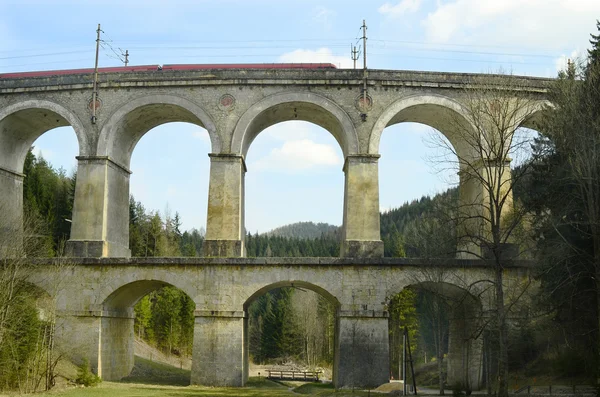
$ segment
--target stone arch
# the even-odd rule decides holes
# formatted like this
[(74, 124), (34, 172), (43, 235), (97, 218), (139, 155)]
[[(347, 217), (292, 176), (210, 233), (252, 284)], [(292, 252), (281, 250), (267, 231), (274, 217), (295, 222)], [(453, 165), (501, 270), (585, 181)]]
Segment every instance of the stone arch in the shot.
[(10, 105), (0, 110), (0, 137), (2, 141), (0, 148), (0, 167), (13, 172), (22, 173), (25, 157), (35, 140), (49, 130), (57, 127), (70, 126), (74, 129), (78, 142), (80, 155), (86, 155), (89, 149), (88, 144), (88, 137), (81, 121), (72, 111), (57, 103), (45, 100), (28, 100)]
[(306, 281), (298, 280), (281, 281), (265, 285), (247, 297), (242, 298), (244, 310), (247, 310), (250, 305), (259, 297), (271, 290), (284, 287), (307, 289), (319, 294), (329, 301), (330, 303), (336, 307), (340, 306), (339, 300), (327, 290), (315, 284)]
[(518, 123), (519, 127), (523, 127), (531, 129), (538, 131), (542, 125), (542, 121), (545, 113), (546, 112), (554, 107), (551, 102), (546, 100), (536, 101), (530, 106), (524, 109), (525, 115), (521, 116), (521, 121)]
[(128, 282), (113, 290), (109, 295), (102, 298), (100, 317), (101, 332), (99, 336), (99, 342), (97, 371), (102, 378), (108, 380), (118, 380), (130, 374), (134, 364), (134, 323), (135, 315), (133, 309), (134, 305), (142, 298), (149, 293), (166, 286), (170, 286), (180, 289), (193, 300), (193, 296), (187, 291), (172, 283), (157, 279), (147, 279)]
[(308, 121), (320, 126), (330, 132), (338, 142), (345, 156), (358, 153), (359, 149), (358, 137), (352, 121), (346, 112), (334, 102), (320, 95), (305, 91), (298, 92), (280, 93), (271, 95), (254, 104), (242, 115), (235, 128), (231, 143), (231, 152), (245, 156), (253, 140), (266, 128), (283, 121), (296, 120)]
[(166, 286), (178, 288), (191, 298), (196, 303), (197, 290), (191, 283), (186, 280), (182, 283), (178, 280), (176, 276), (170, 277), (156, 277), (159, 275), (155, 274), (151, 277), (145, 278), (129, 278), (126, 280), (117, 280), (112, 283), (106, 283), (103, 289), (98, 296), (97, 302), (100, 304), (103, 310), (125, 310), (134, 306), (142, 298), (149, 293)]
[(403, 286), (401, 290), (390, 293), (387, 299), (391, 299), (392, 294), (408, 289), (427, 291), (444, 299), (449, 306), (443, 310), (448, 317), (448, 356), (446, 360), (447, 370), (447, 384), (458, 384), (470, 390), (477, 390), (481, 388), (483, 376), (483, 339), (480, 335), (482, 316), (482, 303), (480, 298), (467, 289), (455, 284), (450, 280), (446, 281), (434, 279), (416, 281)]
[(98, 156), (109, 156), (112, 160), (125, 167), (129, 167), (132, 153), (138, 142), (150, 129), (169, 122), (188, 122), (204, 128), (208, 131), (210, 139), (212, 152), (221, 152), (221, 141), (211, 117), (203, 108), (189, 100), (178, 96), (161, 94), (143, 96), (128, 102), (113, 113), (101, 130), (98, 145)]
[[(242, 298), (243, 304), (243, 309), (246, 314), (244, 319), (243, 332), (245, 336), (243, 344), (243, 374), (244, 384), (247, 380), (249, 375), (249, 353), (250, 349), (249, 338), (249, 318), (247, 314), (249, 306), (258, 298), (273, 289), (285, 287), (305, 289), (311, 290), (325, 298), (329, 303), (333, 305), (336, 311), (339, 311), (340, 303), (338, 299), (326, 289), (311, 282), (300, 280), (285, 280), (267, 284)], [(335, 354), (333, 368), (335, 373), (338, 367), (337, 363), (338, 349), (334, 346)], [(334, 333), (336, 336), (338, 332), (337, 320), (336, 323)]]
[(453, 99), (435, 94), (415, 94), (397, 100), (387, 107), (377, 120), (371, 132), (368, 150), (368, 154), (378, 154), (381, 136), (386, 127), (403, 122), (416, 122), (431, 126), (441, 132), (449, 141), (460, 156), (465, 156), (469, 151), (468, 146), (461, 142), (460, 138), (451, 132), (459, 125), (465, 128), (473, 128), (469, 120), (468, 113), (460, 103)]

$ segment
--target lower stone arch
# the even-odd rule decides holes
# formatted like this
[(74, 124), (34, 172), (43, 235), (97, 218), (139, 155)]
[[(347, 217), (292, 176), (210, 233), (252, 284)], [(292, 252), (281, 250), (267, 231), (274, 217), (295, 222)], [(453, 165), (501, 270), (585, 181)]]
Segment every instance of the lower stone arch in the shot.
[[(468, 290), (450, 282), (439, 280), (430, 280), (416, 281), (405, 286), (398, 292), (408, 290), (419, 291), (425, 291), (445, 301), (447, 307), (439, 310), (448, 316), (448, 327), (446, 336), (448, 340), (448, 353), (445, 364), (447, 377), (445, 382), (447, 387), (459, 387), (465, 390), (478, 390), (482, 387), (483, 377), (483, 338), (481, 334), (482, 312), (482, 301)], [(393, 333), (392, 326), (392, 319), (393, 315), (390, 311), (390, 358), (394, 357), (392, 338)], [(392, 360), (390, 360), (390, 372), (392, 373)], [(427, 324), (434, 329), (436, 324)], [(392, 293), (386, 300), (391, 301)], [(438, 328), (442, 324), (437, 324)]]
[(294, 288), (300, 290), (309, 290), (318, 294), (327, 300), (327, 302), (333, 306), (335, 320), (333, 333), (334, 337), (333, 352), (334, 356), (333, 363), (333, 376), (335, 385), (335, 377), (337, 369), (336, 358), (338, 353), (336, 343), (338, 331), (338, 314), (341, 305), (337, 297), (324, 288), (313, 283), (301, 280), (284, 280), (268, 284), (257, 290), (247, 297), (244, 301), (243, 307), (244, 313), (244, 352), (243, 357), (244, 363), (243, 367), (244, 371), (243, 374), (244, 384), (247, 380), (249, 375), (249, 364), (250, 360), (249, 349), (249, 322), (248, 309), (253, 302), (261, 296), (272, 290), (279, 288)]
[(97, 374), (106, 380), (118, 380), (130, 374), (134, 364), (134, 321), (135, 317), (134, 308), (135, 304), (146, 295), (161, 288), (168, 286), (174, 287), (182, 291), (193, 301), (193, 297), (182, 288), (172, 283), (156, 279), (131, 281), (121, 286), (115, 290), (103, 300), (98, 314), (100, 331), (97, 364)]

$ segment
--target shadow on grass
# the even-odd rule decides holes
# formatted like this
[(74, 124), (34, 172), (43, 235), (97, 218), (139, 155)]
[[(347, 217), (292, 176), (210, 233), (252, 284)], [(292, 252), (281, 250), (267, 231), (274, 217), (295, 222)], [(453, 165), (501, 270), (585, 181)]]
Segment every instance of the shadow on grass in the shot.
[(306, 383), (292, 389), (294, 393), (305, 395), (313, 395), (320, 394), (326, 391), (335, 392), (333, 384), (329, 383)]
[(134, 367), (130, 375), (122, 379), (119, 383), (133, 383), (155, 385), (184, 386), (188, 386), (190, 382), (191, 371), (160, 363), (155, 362), (136, 356), (135, 355)]

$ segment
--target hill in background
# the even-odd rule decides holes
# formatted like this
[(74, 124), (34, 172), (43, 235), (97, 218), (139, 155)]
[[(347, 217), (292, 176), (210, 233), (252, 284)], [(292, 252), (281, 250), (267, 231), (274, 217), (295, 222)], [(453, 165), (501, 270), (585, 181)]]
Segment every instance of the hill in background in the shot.
[(272, 230), (264, 234), (270, 237), (282, 237), (302, 239), (312, 239), (319, 238), (323, 236), (333, 236), (339, 233), (340, 227), (326, 223), (316, 223), (308, 221), (310, 222), (299, 222), (279, 227)]

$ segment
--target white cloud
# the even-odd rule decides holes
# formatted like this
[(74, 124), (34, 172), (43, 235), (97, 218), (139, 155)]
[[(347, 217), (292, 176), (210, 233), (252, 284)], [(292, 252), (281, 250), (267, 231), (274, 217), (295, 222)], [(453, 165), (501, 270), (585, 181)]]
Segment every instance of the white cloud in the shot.
[(398, 3), (399, 4), (393, 5), (389, 2), (384, 4), (378, 9), (379, 13), (383, 14), (387, 14), (393, 16), (397, 16), (402, 15), (406, 13), (414, 13), (418, 11), (420, 7), (422, 0), (403, 0)]
[(320, 167), (338, 166), (342, 166), (342, 161), (336, 152), (335, 148), (326, 144), (320, 144), (308, 139), (285, 141), (280, 148), (275, 148), (266, 156), (250, 164), (249, 168), (253, 170), (259, 170), (291, 172), (298, 172)]
[(592, 0), (506, 0), (498, 1), (466, 0), (455, 0), (442, 3), (422, 21), (428, 39), (433, 42), (470, 44), (483, 46), (498, 45), (534, 49), (538, 52), (574, 47), (573, 43), (585, 43), (589, 36), (589, 32), (594, 31), (596, 18), (600, 11), (600, 1)]
[(323, 47), (316, 50), (312, 50), (298, 49), (280, 56), (278, 61), (285, 63), (331, 63), (341, 68), (353, 68), (353, 62), (350, 58), (350, 56), (339, 56), (333, 55), (331, 49)]
[(270, 127), (261, 132), (261, 136), (266, 136), (270, 139), (277, 141), (294, 141), (306, 139), (313, 140), (317, 135), (314, 130), (321, 128), (307, 122), (301, 121), (289, 121), (282, 124), (277, 124)]

